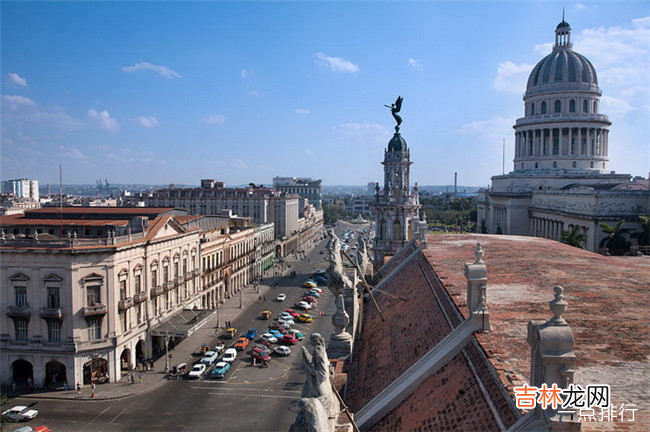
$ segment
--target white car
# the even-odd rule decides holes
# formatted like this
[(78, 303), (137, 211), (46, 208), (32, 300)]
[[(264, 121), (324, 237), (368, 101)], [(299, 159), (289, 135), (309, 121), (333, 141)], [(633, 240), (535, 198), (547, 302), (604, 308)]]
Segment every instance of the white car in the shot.
[(321, 294), (323, 293), (323, 290), (321, 288), (317, 287), (310, 288), (310, 291), (313, 291), (318, 293)]
[(25, 421), (30, 420), (34, 418), (38, 415), (38, 410), (33, 410), (26, 406), (16, 406), (4, 412), (3, 411), (2, 416), (10, 420), (15, 421)]
[(286, 327), (286, 325), (287, 325), (291, 326), (295, 324), (294, 320), (290, 317), (289, 318), (285, 317), (279, 317), (278, 319), (278, 323)]
[(275, 348), (274, 348), (273, 352), (277, 355), (282, 356), (287, 356), (291, 354), (291, 350), (289, 347), (285, 346), (279, 346)]
[(268, 343), (277, 343), (277, 339), (273, 334), (269, 333), (266, 333), (261, 336), (261, 340)]
[(207, 351), (204, 355), (200, 362), (205, 364), (207, 365), (211, 365), (218, 359), (219, 355), (219, 353), (215, 351)]
[(237, 358), (237, 350), (234, 348), (227, 348), (222, 359), (223, 361), (231, 363), (232, 362)]
[(201, 377), (205, 372), (207, 368), (206, 364), (202, 363), (199, 363), (194, 365), (192, 369), (188, 374), (188, 378), (191, 379), (197, 379)]
[(286, 294), (279, 294), (276, 299), (279, 302), (284, 302), (286, 299)]
[(282, 318), (285, 319), (292, 319), (292, 315), (287, 312), (282, 312), (278, 315), (278, 319)]
[(295, 304), (296, 307), (299, 308), (306, 310), (307, 310), (311, 309), (312, 305), (304, 301), (301, 301)]

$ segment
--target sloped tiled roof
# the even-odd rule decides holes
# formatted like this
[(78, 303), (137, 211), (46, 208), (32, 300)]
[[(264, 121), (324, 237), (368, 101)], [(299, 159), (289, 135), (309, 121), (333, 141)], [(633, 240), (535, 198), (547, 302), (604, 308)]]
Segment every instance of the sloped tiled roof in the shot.
[[(348, 375), (346, 399), (353, 411), (359, 411), (461, 323), (463, 318), (423, 254), (411, 251), (408, 257), (402, 255), (400, 265), (393, 267), (381, 285), (381, 290), (407, 300), (403, 301), (378, 291), (374, 294), (385, 321), (370, 303), (365, 304), (362, 338), (357, 344)], [(501, 389), (501, 385), (478, 344), (472, 339), (461, 352), (434, 374), (424, 379), (416, 390), (370, 429), (375, 431), (428, 430), (480, 430), (487, 426), (502, 424), (512, 425), (518, 418), (507, 393)]]

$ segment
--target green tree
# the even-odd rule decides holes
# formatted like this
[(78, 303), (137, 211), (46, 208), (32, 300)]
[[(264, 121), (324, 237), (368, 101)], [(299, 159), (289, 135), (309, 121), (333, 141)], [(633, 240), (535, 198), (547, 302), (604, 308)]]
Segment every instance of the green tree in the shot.
[(339, 214), (338, 208), (334, 205), (329, 204), (323, 201), (323, 221), (325, 225), (329, 225), (333, 224), (337, 222), (339, 218)]
[(614, 226), (601, 222), (600, 226), (603, 232), (606, 236), (601, 241), (599, 245), (600, 248), (607, 248), (612, 255), (622, 255), (629, 250), (630, 243), (627, 237), (631, 230), (630, 228), (622, 228), (623, 221), (621, 220)]
[(575, 226), (570, 230), (566, 231), (562, 231), (560, 239), (560, 242), (579, 248), (584, 249), (584, 243), (586, 240), (586, 236), (582, 232), (581, 227)]
[(642, 230), (639, 232), (635, 232), (631, 234), (631, 237), (637, 239), (639, 246), (650, 246), (650, 215), (640, 215), (639, 218), (641, 222), (641, 226)]

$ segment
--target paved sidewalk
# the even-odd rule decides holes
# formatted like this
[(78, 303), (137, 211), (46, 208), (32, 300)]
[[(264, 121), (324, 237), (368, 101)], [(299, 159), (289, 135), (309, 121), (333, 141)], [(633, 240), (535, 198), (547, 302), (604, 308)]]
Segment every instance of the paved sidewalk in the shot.
[[(128, 384), (125, 373), (120, 381), (96, 385), (94, 393), (89, 385), (84, 386), (79, 393), (75, 389), (63, 390), (41, 390), (31, 393), (16, 393), (9, 389), (4, 388), (3, 393), (11, 397), (38, 399), (96, 400), (118, 399), (148, 392), (161, 386), (166, 382), (165, 365), (165, 356), (155, 361), (153, 371), (141, 372), (141, 383), (136, 370), (136, 384)], [(223, 304), (219, 305), (219, 331), (223, 330), (226, 321), (233, 321), (252, 303), (258, 303), (260, 296), (267, 295), (268, 300), (272, 300), (274, 293), (267, 294), (273, 281), (274, 269), (269, 269), (263, 279), (264, 284), (259, 284), (259, 293), (253, 285), (244, 287), (242, 293), (243, 304), (244, 308), (240, 308), (240, 296), (236, 295), (229, 299)], [(169, 353), (172, 357), (169, 362), (170, 367), (183, 362), (193, 363), (198, 359), (192, 354), (198, 351), (203, 344), (209, 341), (214, 345), (217, 316), (215, 316), (194, 333), (177, 344)], [(298, 261), (294, 260), (293, 255), (284, 260), (290, 266), (281, 273), (285, 278), (295, 266)], [(304, 246), (305, 252), (311, 251), (314, 247), (313, 243)], [(281, 282), (285, 286), (288, 280), (294, 283), (293, 279), (286, 279)]]

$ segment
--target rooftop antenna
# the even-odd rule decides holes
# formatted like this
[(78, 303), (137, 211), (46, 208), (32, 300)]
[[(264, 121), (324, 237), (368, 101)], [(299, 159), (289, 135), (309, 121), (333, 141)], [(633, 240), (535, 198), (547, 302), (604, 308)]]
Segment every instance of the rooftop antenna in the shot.
[(564, 23), (565, 19), (565, 7), (563, 7), (562, 20)]

